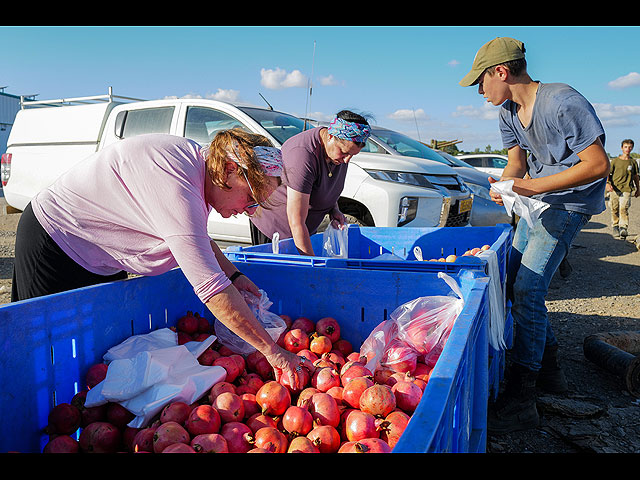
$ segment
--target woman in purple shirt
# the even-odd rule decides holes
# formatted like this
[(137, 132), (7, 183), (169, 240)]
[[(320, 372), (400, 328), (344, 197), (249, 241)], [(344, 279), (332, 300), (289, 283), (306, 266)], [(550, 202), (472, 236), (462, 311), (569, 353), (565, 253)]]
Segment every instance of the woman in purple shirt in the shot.
[(290, 138), (282, 145), (283, 170), (282, 183), (271, 196), (269, 208), (259, 208), (251, 218), (252, 240), (254, 244), (269, 242), (276, 231), (280, 238), (292, 238), (301, 255), (315, 255), (309, 237), (316, 232), (325, 215), (329, 214), (334, 227), (344, 226), (345, 219), (338, 206), (338, 200), (343, 189), (349, 161), (355, 155), (360, 152), (370, 134), (369, 122), (363, 116), (343, 109), (335, 118), (328, 127), (319, 127), (305, 131)]

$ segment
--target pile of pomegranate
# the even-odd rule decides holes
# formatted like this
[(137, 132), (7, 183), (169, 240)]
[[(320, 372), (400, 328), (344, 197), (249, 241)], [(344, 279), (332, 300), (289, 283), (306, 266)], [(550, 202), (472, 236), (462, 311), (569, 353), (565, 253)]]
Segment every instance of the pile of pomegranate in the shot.
[[(333, 317), (326, 317), (314, 322), (304, 316), (293, 320), (288, 315), (281, 315), (288, 327), (277, 342), (284, 348), (311, 361), (312, 368), (302, 368), (305, 386), (295, 390), (280, 372), (273, 369), (258, 351), (245, 356), (235, 353), (216, 340), (197, 360), (203, 365), (218, 365), (226, 370), (226, 378), (192, 404), (172, 400), (145, 428), (132, 428), (127, 425), (135, 416), (116, 402), (92, 408), (83, 406), (87, 391), (105, 378), (108, 366), (101, 363), (90, 367), (86, 379), (86, 389), (76, 394), (70, 402), (57, 405), (50, 413), (47, 429), (50, 439), (43, 451), (47, 453), (302, 453), (390, 453), (408, 424), (428, 382), (432, 367), (420, 362), (392, 362), (371, 372), (366, 368), (367, 360), (340, 333), (340, 325)], [(202, 340), (214, 332), (207, 319), (188, 312), (175, 325), (179, 343)]]

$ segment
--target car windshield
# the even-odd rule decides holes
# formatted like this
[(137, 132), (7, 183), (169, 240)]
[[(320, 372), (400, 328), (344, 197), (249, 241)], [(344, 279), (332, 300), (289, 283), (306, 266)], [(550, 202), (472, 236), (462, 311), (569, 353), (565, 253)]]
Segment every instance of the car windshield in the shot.
[(394, 131), (381, 128), (373, 128), (372, 133), (379, 139), (387, 144), (401, 155), (406, 156), (422, 158), (432, 160), (451, 165), (450, 161), (426, 145), (406, 135)]
[[(288, 139), (306, 129), (304, 120), (294, 116), (280, 112), (275, 111), (249, 107), (239, 107), (239, 109), (249, 115), (274, 137), (281, 145)], [(307, 122), (306, 130), (314, 127)]]
[(450, 160), (453, 165), (463, 167), (475, 168), (470, 165), (462, 160), (446, 152), (440, 151), (438, 152), (447, 159)]

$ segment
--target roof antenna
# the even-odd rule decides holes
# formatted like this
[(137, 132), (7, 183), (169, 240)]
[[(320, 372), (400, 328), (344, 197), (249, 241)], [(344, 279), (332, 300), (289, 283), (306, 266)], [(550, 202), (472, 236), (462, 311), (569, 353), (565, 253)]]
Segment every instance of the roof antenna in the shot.
[(308, 115), (310, 107), (311, 102), (312, 88), (312, 82), (314, 66), (315, 58), (315, 52), (316, 42), (314, 39), (314, 45), (313, 49), (312, 62), (311, 75), (308, 82), (309, 89), (308, 87), (307, 103), (305, 108), (304, 125), (303, 130), (307, 130)]
[(273, 108), (266, 99), (260, 92), (259, 94), (268, 106), (269, 108), (269, 110), (273, 110)]

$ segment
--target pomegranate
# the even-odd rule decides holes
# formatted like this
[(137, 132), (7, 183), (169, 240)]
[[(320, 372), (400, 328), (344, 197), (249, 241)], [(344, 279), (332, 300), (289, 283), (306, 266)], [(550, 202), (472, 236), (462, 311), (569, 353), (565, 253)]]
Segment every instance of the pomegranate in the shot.
[(359, 404), (360, 410), (371, 414), (377, 417), (386, 417), (390, 412), (396, 408), (396, 401), (395, 396), (390, 387), (386, 385), (375, 384), (365, 390), (360, 397)]
[(300, 317), (293, 321), (290, 329), (300, 329), (304, 331), (308, 334), (314, 333), (315, 327), (315, 323), (307, 317)]
[[(239, 377), (236, 382), (240, 386), (246, 386), (250, 389), (251, 393), (255, 394), (258, 390), (264, 383), (263, 379), (256, 373), (252, 372), (246, 372)], [(240, 394), (244, 392), (235, 392)]]
[(320, 358), (314, 353), (308, 349), (304, 349), (297, 352), (298, 357), (299, 356), (304, 357), (312, 364), (318, 360)]
[(274, 369), (276, 380), (288, 389), (290, 393), (295, 395), (300, 393), (306, 386), (309, 383), (311, 374), (307, 368), (302, 368), (298, 374), (300, 377), (300, 387), (290, 385), (290, 380), (288, 375), (282, 375), (282, 371), (278, 369)]
[(380, 367), (374, 370), (373, 377), (375, 383), (386, 384), (388, 383), (389, 379), (392, 375), (396, 373), (395, 371), (389, 368), (385, 367)]
[(162, 410), (159, 419), (161, 423), (175, 422), (181, 425), (184, 425), (190, 414), (192, 409), (190, 405), (184, 402), (180, 401), (175, 401), (166, 405)]
[(376, 418), (371, 414), (355, 409), (347, 415), (344, 426), (345, 435), (349, 441), (358, 441), (367, 438), (378, 438), (380, 434), (376, 424)]
[(397, 372), (405, 373), (408, 372), (413, 374), (417, 366), (418, 353), (414, 348), (397, 338), (390, 341), (387, 345), (382, 355), (381, 364), (383, 367), (387, 367)]
[(229, 383), (233, 383), (238, 376), (240, 375), (241, 371), (238, 367), (237, 362), (230, 356), (221, 356), (213, 361), (213, 366), (219, 366), (223, 368), (226, 372), (226, 376), (225, 381)]
[(255, 394), (253, 393), (244, 393), (240, 395), (240, 396), (243, 401), (245, 412), (245, 418), (249, 418), (255, 414), (261, 412), (260, 406), (257, 404)]
[(92, 388), (99, 383), (103, 381), (106, 377), (108, 366), (103, 363), (99, 363), (93, 365), (89, 368), (85, 377), (86, 385), (88, 389)]
[(333, 348), (342, 354), (345, 358), (350, 354), (353, 352), (353, 347), (351, 343), (347, 340), (343, 338), (339, 338), (336, 342), (333, 342)]
[(299, 328), (288, 330), (284, 336), (283, 343), (284, 348), (290, 352), (297, 353), (301, 350), (309, 348), (310, 342), (308, 334), (303, 330)]
[(346, 370), (341, 376), (341, 381), (343, 386), (347, 384), (350, 380), (357, 377), (366, 376), (373, 378), (372, 372), (365, 366), (359, 363), (355, 363), (348, 368)]
[(351, 366), (356, 365), (365, 366), (365, 363), (364, 363), (359, 360), (351, 358), (348, 356), (345, 363), (340, 369), (340, 375), (342, 376)]
[(198, 329), (197, 329), (199, 333), (211, 333), (211, 325), (208, 320), (204, 317), (200, 316), (197, 312), (193, 314), (195, 318), (196, 317), (198, 321)]
[(282, 426), (291, 437), (304, 436), (310, 432), (313, 426), (313, 418), (310, 412), (306, 408), (293, 405), (287, 409), (282, 417)]
[(307, 435), (307, 437), (318, 449), (322, 453), (336, 453), (340, 446), (341, 439), (338, 430), (334, 427), (330, 425), (320, 425), (314, 427)]
[(359, 408), (359, 403), (362, 393), (368, 388), (374, 385), (374, 381), (369, 377), (365, 376), (356, 377), (351, 380), (344, 386), (342, 396), (343, 402), (354, 408)]
[(292, 439), (289, 444), (287, 451), (287, 453), (320, 453), (320, 450), (318, 448), (310, 439), (305, 436), (299, 436)]
[(340, 420), (340, 409), (335, 399), (330, 395), (324, 392), (319, 392), (312, 395), (308, 404), (308, 409), (312, 416), (316, 425), (329, 425), (334, 427), (338, 427)]
[(397, 407), (408, 413), (413, 413), (417, 407), (422, 397), (422, 391), (418, 385), (410, 381), (402, 380), (404, 381), (399, 381), (392, 386), (392, 391), (396, 399)]
[(245, 424), (241, 422), (228, 422), (230, 423), (223, 424), (219, 433), (225, 438), (228, 447), (229, 453), (245, 453), (253, 448), (253, 434), (250, 428)]
[(106, 421), (106, 416), (107, 404), (104, 404), (92, 407), (85, 407), (86, 396), (89, 390), (82, 390), (75, 394), (70, 403), (79, 409), (81, 413), (81, 420), (80, 427), (83, 428), (90, 423), (98, 421)]
[(405, 429), (410, 419), (409, 415), (401, 411), (395, 410), (388, 415), (380, 425), (380, 438), (386, 442), (392, 448), (395, 446)]
[(256, 400), (262, 409), (263, 414), (278, 416), (284, 413), (291, 403), (291, 396), (289, 391), (286, 387), (275, 381), (268, 381), (260, 388), (256, 394)]
[(240, 422), (245, 418), (244, 404), (243, 400), (236, 393), (228, 392), (224, 392), (217, 396), (212, 405), (218, 412), (222, 423), (236, 422)]
[(122, 440), (124, 448), (128, 452), (132, 452), (132, 447), (134, 438), (141, 429), (142, 428), (126, 426), (122, 431)]
[(320, 335), (327, 336), (332, 343), (337, 342), (340, 338), (340, 327), (336, 319), (331, 317), (324, 317), (317, 321), (315, 327), (316, 332)]
[(80, 448), (79, 443), (75, 439), (68, 435), (58, 435), (49, 441), (45, 446), (42, 453), (80, 453)]
[(226, 392), (236, 393), (236, 386), (231, 383), (224, 381), (222, 381), (215, 384), (211, 387), (209, 395), (209, 399), (210, 403), (214, 402), (216, 397), (220, 394)]
[(181, 443), (176, 443), (168, 446), (163, 449), (162, 453), (197, 453), (189, 444)]
[(273, 453), (286, 453), (288, 446), (288, 441), (286, 436), (276, 428), (272, 427), (263, 427), (256, 431), (254, 438), (254, 442), (255, 448), (261, 448), (272, 452)]
[(218, 433), (222, 422), (219, 412), (211, 405), (204, 404), (196, 407), (192, 410), (185, 422), (185, 427), (191, 436), (196, 436), (202, 434), (209, 434)]
[(291, 329), (292, 324), (293, 322), (292, 318), (288, 315), (284, 314), (279, 315), (284, 321), (287, 329)]
[(311, 387), (307, 387), (302, 390), (298, 396), (296, 403), (297, 406), (308, 408), (308, 405), (313, 394), (320, 392), (317, 388)]
[(46, 430), (47, 433), (51, 434), (70, 435), (78, 430), (81, 424), (82, 417), (82, 413), (76, 406), (69, 403), (60, 403), (51, 409), (48, 416), (48, 424)]
[(175, 421), (170, 421), (161, 424), (154, 433), (153, 442), (153, 449), (154, 453), (160, 453), (167, 447), (175, 443), (190, 443), (190, 435), (184, 427)]
[(85, 453), (116, 453), (121, 445), (121, 433), (115, 426), (105, 422), (95, 422), (88, 425), (81, 432), (78, 440), (81, 451)]
[(344, 365), (345, 365), (346, 361), (343, 355), (337, 351), (333, 350), (329, 352), (324, 354), (323, 353), (323, 358), (333, 363), (338, 371), (340, 371)]
[(209, 346), (198, 358), (198, 362), (202, 365), (209, 366), (213, 365), (213, 361), (221, 355), (217, 351), (210, 347)]
[(131, 448), (132, 452), (153, 452), (153, 440), (156, 428), (157, 427), (148, 427), (140, 430), (135, 436), (132, 443)]
[(308, 346), (308, 349), (317, 355), (320, 356), (331, 351), (332, 349), (332, 343), (329, 337), (324, 335), (319, 335), (315, 333), (311, 335), (311, 340)]
[(276, 428), (277, 424), (276, 420), (272, 417), (261, 413), (256, 413), (250, 417), (244, 422), (251, 430), (255, 435), (255, 432), (261, 428), (268, 426)]
[(331, 388), (340, 385), (340, 378), (339, 373), (336, 369), (328, 367), (317, 369), (311, 378), (311, 385), (316, 388), (322, 392), (325, 392)]
[(422, 362), (418, 362), (415, 369), (414, 374), (415, 378), (420, 379), (426, 382), (428, 382), (433, 369), (433, 367), (429, 366)]
[(343, 387), (339, 385), (332, 387), (326, 392), (334, 398), (340, 407), (343, 403), (343, 393), (344, 387)]
[(114, 402), (110, 402), (107, 404), (106, 415), (106, 421), (114, 425), (121, 430), (124, 430), (129, 422), (131, 422), (135, 417), (135, 415), (118, 403)]
[(378, 438), (367, 438), (359, 441), (347, 442), (345, 443), (339, 448), (338, 453), (391, 453), (391, 448), (387, 443)]
[(200, 434), (193, 437), (189, 445), (194, 449), (196, 453), (228, 453), (229, 451), (226, 439), (220, 433), (208, 433), (204, 434)]
[(193, 315), (192, 311), (188, 311), (187, 314), (179, 318), (176, 324), (177, 330), (191, 335), (198, 332), (199, 323), (199, 319)]

